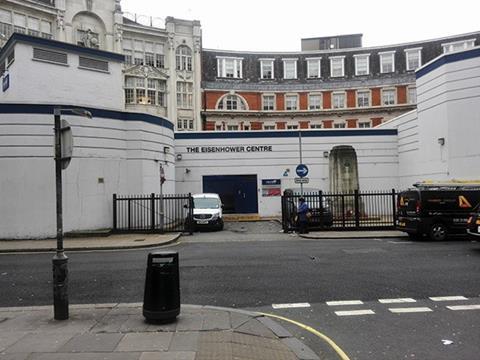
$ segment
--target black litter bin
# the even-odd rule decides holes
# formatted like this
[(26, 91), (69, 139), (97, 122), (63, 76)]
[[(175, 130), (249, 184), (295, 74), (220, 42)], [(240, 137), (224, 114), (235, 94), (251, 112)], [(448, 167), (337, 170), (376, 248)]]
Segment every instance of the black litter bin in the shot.
[(179, 274), (178, 252), (154, 252), (148, 254), (148, 262), (146, 274), (143, 309), (143, 314), (147, 321), (167, 322), (174, 321), (180, 312), (180, 297)]

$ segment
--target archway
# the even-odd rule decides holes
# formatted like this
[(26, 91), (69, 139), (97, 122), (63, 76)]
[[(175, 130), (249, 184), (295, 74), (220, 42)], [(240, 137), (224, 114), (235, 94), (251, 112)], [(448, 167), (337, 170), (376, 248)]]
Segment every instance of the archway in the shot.
[(330, 191), (334, 193), (351, 193), (359, 189), (358, 168), (357, 156), (354, 147), (347, 145), (341, 145), (339, 146), (335, 146), (331, 151), (329, 157), (329, 169)]

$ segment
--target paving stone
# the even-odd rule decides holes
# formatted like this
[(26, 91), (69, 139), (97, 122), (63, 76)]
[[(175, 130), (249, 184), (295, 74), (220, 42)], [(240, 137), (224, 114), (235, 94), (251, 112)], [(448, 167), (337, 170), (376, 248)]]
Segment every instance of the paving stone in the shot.
[(127, 315), (121, 315), (113, 316), (107, 315), (98, 322), (91, 330), (91, 332), (100, 333), (107, 333), (120, 332), (121, 326), (128, 320), (129, 316)]
[(9, 347), (4, 351), (7, 353), (20, 353), (47, 352), (54, 352), (64, 345), (67, 341), (71, 339), (73, 335), (71, 334), (51, 333), (30, 333), (26, 335), (18, 341), (13, 345)]
[(178, 319), (177, 317), (176, 330), (179, 331), (198, 331), (202, 330), (204, 316), (200, 313), (196, 313), (194, 314), (190, 314), (182, 316), (181, 315)]
[(204, 314), (204, 319), (202, 329), (205, 330), (226, 330), (231, 328), (229, 312), (206, 311)]
[(184, 351), (172, 352), (169, 351), (168, 353), (160, 352), (150, 352), (142, 353), (140, 359), (138, 360), (195, 360), (195, 352)]
[(249, 321), (253, 317), (243, 314), (244, 313), (232, 312), (230, 314), (230, 318), (231, 326), (234, 330), (235, 329), (239, 327)]
[(232, 344), (232, 348), (233, 354), (234, 359), (241, 358), (251, 359), (266, 360), (297, 360), (296, 356), (287, 348), (279, 349), (273, 349), (265, 348), (261, 346), (256, 346), (237, 344)]
[(116, 351), (136, 351), (143, 352), (160, 351), (164, 351), (168, 350), (173, 334), (171, 333), (159, 333), (130, 333), (126, 334), (117, 346)]
[(122, 334), (92, 334), (88, 333), (75, 336), (59, 349), (59, 352), (80, 352), (112, 352), (117, 346), (120, 341), (124, 335)]
[(297, 339), (295, 338), (286, 338), (281, 340), (281, 341), (291, 349), (300, 360), (319, 360), (319, 357), (308, 347)]
[(52, 318), (48, 316), (48, 312), (23, 313), (19, 312), (15, 312), (7, 316), (7, 320), (5, 320), (0, 323), (0, 333), (6, 331), (32, 331), (37, 329), (39, 323), (45, 319)]
[(238, 332), (262, 337), (271, 338), (276, 338), (275, 334), (269, 329), (264, 325), (261, 323), (256, 319), (252, 319), (235, 329), (235, 332)]
[(199, 336), (199, 332), (178, 332), (173, 334), (173, 337), (169, 347), (169, 351), (197, 351), (198, 347)]
[(14, 331), (11, 332), (7, 331), (1, 331), (0, 342), (0, 353), (8, 347), (12, 345), (28, 334), (28, 332), (24, 332)]
[(275, 339), (263, 338), (258, 336), (239, 333), (232, 333), (232, 343), (245, 345), (252, 346), (263, 347), (268, 349), (279, 350), (284, 350), (288, 347), (276, 338)]
[(127, 320), (121, 325), (120, 330), (122, 332), (144, 332), (148, 329), (149, 324), (145, 322), (145, 320), (142, 315), (138, 316), (134, 315), (129, 315)]
[(21, 353), (9, 354), (5, 354), (0, 352), (0, 359), (3, 360), (25, 360), (30, 359), (31, 354), (29, 353)]
[(282, 326), (273, 320), (267, 317), (261, 317), (256, 319), (259, 321), (271, 330), (277, 337), (281, 338), (292, 337), (291, 333), (289, 332)]
[(119, 352), (115, 353), (52, 353), (32, 354), (28, 360), (139, 360), (142, 353), (136, 352), (128, 352), (124, 353)]
[(176, 332), (178, 320), (174, 320), (176, 321), (165, 324), (160, 324), (162, 323), (157, 324), (153, 323), (148, 323), (147, 321), (147, 327), (145, 331), (150, 332)]
[(37, 326), (36, 330), (40, 332), (44, 331), (48, 331), (50, 333), (67, 333), (76, 334), (83, 333), (88, 331), (95, 326), (96, 322), (94, 319), (83, 319), (71, 317), (66, 321), (59, 321), (52, 318), (48, 319), (43, 319)]
[(199, 348), (196, 355), (195, 360), (233, 360), (232, 343), (200, 343)]
[(233, 333), (232, 331), (210, 331), (208, 332), (201, 332), (199, 338), (199, 343), (205, 344), (208, 343), (223, 343), (230, 342), (232, 341)]

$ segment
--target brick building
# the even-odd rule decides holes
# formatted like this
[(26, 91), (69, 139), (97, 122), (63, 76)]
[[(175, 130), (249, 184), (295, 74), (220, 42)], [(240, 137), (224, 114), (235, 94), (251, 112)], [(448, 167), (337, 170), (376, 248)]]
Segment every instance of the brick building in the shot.
[(202, 49), (203, 129), (213, 131), (306, 129), (331, 128), (366, 128), (373, 127), (416, 108), (415, 69), (444, 53), (470, 48), (480, 43), (480, 31), (438, 39), (401, 44), (367, 48), (361, 46), (361, 34), (343, 36), (302, 39), (302, 52), (246, 52)]

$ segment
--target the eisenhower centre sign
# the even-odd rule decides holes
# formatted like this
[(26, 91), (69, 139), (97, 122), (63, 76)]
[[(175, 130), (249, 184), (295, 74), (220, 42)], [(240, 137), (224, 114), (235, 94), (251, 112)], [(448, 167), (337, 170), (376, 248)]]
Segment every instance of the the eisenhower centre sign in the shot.
[(251, 145), (252, 146), (204, 146), (190, 147), (186, 147), (187, 153), (224, 153), (233, 152), (237, 153), (244, 152), (272, 152), (272, 146), (263, 145), (259, 145), (255, 146)]

